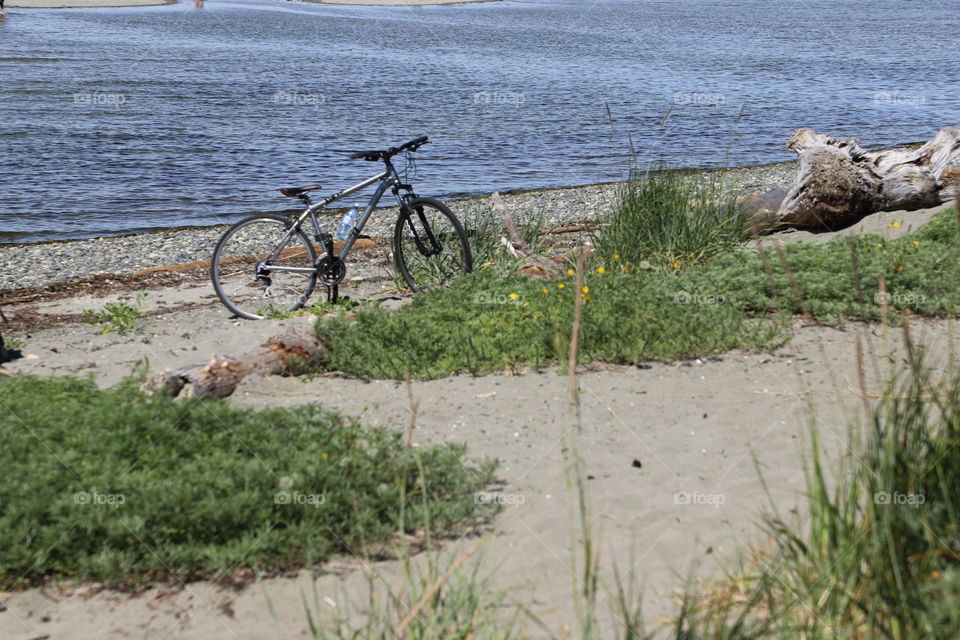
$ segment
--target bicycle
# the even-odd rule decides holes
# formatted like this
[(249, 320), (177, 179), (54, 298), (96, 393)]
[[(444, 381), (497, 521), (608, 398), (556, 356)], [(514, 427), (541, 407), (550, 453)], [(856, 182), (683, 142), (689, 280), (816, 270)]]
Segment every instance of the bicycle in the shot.
[[(472, 271), (472, 256), (466, 232), (452, 211), (438, 199), (418, 196), (402, 179), (390, 158), (400, 153), (412, 154), (429, 141), (426, 135), (385, 150), (348, 152), (350, 158), (384, 162), (384, 170), (360, 183), (336, 193), (315, 204), (311, 203), (309, 193), (321, 189), (321, 185), (279, 189), (284, 196), (299, 198), (307, 208), (294, 217), (266, 214), (254, 215), (232, 225), (218, 241), (211, 263), (211, 276), (217, 295), (227, 308), (241, 318), (260, 319), (272, 310), (293, 311), (303, 306), (319, 281), (327, 287), (327, 301), (336, 302), (340, 285), (347, 273), (345, 260), (375, 208), (387, 190), (391, 190), (399, 207), (392, 240), (394, 264), (407, 285), (416, 294), (448, 283), (453, 277)], [(378, 186), (336, 253), (333, 236), (321, 229), (316, 215), (331, 204), (374, 184)], [(308, 217), (311, 221), (314, 239), (324, 251), (319, 257), (303, 228)]]

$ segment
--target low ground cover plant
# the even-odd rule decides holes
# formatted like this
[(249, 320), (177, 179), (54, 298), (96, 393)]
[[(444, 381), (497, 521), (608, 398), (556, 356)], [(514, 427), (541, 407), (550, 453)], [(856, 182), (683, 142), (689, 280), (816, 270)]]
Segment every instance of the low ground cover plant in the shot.
[(20, 377), (0, 380), (0, 532), (0, 586), (15, 587), (52, 576), (73, 576), (123, 585), (143, 580), (214, 575), (252, 567), (268, 571), (302, 566), (341, 551), (362, 554), (367, 545), (388, 538), (392, 532), (431, 528), (436, 531), (487, 521), (495, 508), (475, 501), (473, 495), (491, 483), (495, 462), (466, 460), (464, 447), (445, 444), (419, 449), (406, 448), (399, 430), (364, 428), (356, 422), (313, 406), (258, 411), (231, 408), (220, 402), (188, 403), (143, 395), (131, 381), (102, 392), (88, 379)]
[[(730, 248), (692, 264), (635, 262), (616, 252), (587, 262), (584, 291), (577, 291), (572, 270), (562, 279), (542, 281), (519, 277), (501, 278), (487, 271), (469, 275), (448, 289), (435, 291), (392, 314), (372, 308), (359, 312), (355, 323), (342, 318), (318, 320), (316, 331), (330, 348), (330, 368), (365, 378), (437, 378), (457, 372), (484, 373), (507, 368), (540, 367), (563, 360), (571, 324), (574, 295), (585, 296), (581, 359), (634, 364), (647, 360), (698, 357), (737, 348), (768, 349), (786, 341), (786, 322), (792, 314), (808, 313), (824, 323), (841, 323), (850, 319), (875, 321), (886, 311), (892, 321), (910, 313), (945, 317), (960, 310), (960, 238), (955, 211), (946, 209), (917, 232), (895, 239), (867, 236), (834, 239), (824, 244), (798, 243), (761, 252), (746, 246)], [(886, 290), (879, 290), (882, 276)]]
[(108, 303), (98, 310), (87, 309), (84, 312), (88, 325), (97, 326), (101, 329), (101, 334), (108, 334), (114, 332), (124, 336), (130, 335), (138, 331), (139, 321), (145, 317), (143, 306), (149, 294), (143, 292), (136, 294), (134, 305), (121, 300)]

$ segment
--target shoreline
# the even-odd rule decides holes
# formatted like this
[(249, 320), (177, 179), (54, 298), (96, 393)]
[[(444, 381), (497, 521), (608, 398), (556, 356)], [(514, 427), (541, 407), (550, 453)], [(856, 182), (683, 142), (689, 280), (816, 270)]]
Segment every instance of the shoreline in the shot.
[[(180, 0), (9, 0), (5, 6), (11, 8), (46, 9), (75, 8), (109, 8), (159, 6), (177, 4)], [(302, 0), (309, 3), (351, 6), (418, 6), (445, 5), (487, 2), (495, 2), (500, 0)]]
[[(186, 264), (210, 257), (220, 237), (229, 225), (245, 216), (263, 212), (248, 212), (227, 223), (213, 226), (192, 226), (138, 233), (82, 239), (44, 240), (30, 243), (0, 244), (0, 290), (8, 291), (90, 279), (107, 274), (125, 276), (162, 266)], [(533, 222), (543, 227), (559, 227), (613, 212), (620, 181), (572, 187), (506, 191), (501, 192), (515, 220), (521, 224)], [(705, 170), (709, 173), (724, 171), (729, 193), (737, 195), (754, 195), (776, 190), (788, 190), (796, 179), (797, 160), (773, 164)], [(457, 198), (443, 198), (465, 224), (492, 215), (490, 194)], [(364, 230), (364, 235), (374, 238), (392, 238), (396, 207), (375, 208)], [(331, 221), (326, 217), (320, 217), (321, 226), (330, 229)]]
[[(737, 187), (743, 186), (747, 191), (751, 186), (759, 188), (772, 184), (769, 189), (784, 188), (786, 183), (775, 174), (790, 173), (791, 180), (797, 164), (796, 160), (725, 168), (684, 168), (668, 169), (667, 172), (714, 174), (720, 172), (725, 172), (736, 177), (734, 181)], [(195, 231), (230, 226), (222, 223), (213, 225), (189, 225), (166, 227), (140, 231), (135, 230), (81, 238), (54, 238), (37, 240), (29, 242), (0, 242), (0, 252), (9, 247), (25, 247), (55, 244), (65, 244), (119, 238), (129, 238), (175, 232)], [(622, 180), (609, 181), (565, 186), (539, 186), (527, 188), (507, 188), (498, 190), (504, 197), (532, 198), (597, 189), (614, 191)], [(460, 192), (446, 195), (427, 194), (436, 197), (451, 205), (471, 205), (476, 202), (488, 199), (493, 192), (481, 193)], [(234, 222), (251, 215), (264, 214), (282, 215), (293, 208), (280, 208), (268, 210), (253, 210), (237, 213)], [(331, 207), (328, 211), (345, 211), (347, 207)], [(397, 207), (379, 207), (375, 210), (389, 210)], [(499, 1), (495, 0), (470, 0), (474, 2)]]
[[(670, 172), (715, 174), (723, 171), (734, 177), (735, 189), (742, 192), (759, 193), (776, 189), (788, 189), (792, 184), (798, 160), (787, 160), (777, 162), (729, 167), (710, 167), (706, 168), (684, 167), (666, 170)], [(223, 224), (211, 225), (189, 225), (157, 228), (139, 231), (135, 230), (81, 238), (54, 238), (37, 240), (29, 242), (0, 242), (0, 253), (8, 247), (24, 247), (54, 244), (64, 244), (114, 238), (129, 238), (175, 232), (195, 231), (230, 226)], [(596, 188), (614, 190), (622, 181), (611, 181), (565, 186), (539, 186), (527, 188), (499, 189), (502, 196), (532, 196), (564, 193)], [(460, 192), (448, 195), (428, 194), (449, 203), (470, 203), (490, 198), (491, 193), (480, 193)], [(281, 214), (292, 209), (277, 209), (269, 210), (252, 210), (235, 214), (236, 221), (248, 216), (260, 214)], [(888, 147), (867, 148), (870, 151), (919, 147), (923, 142), (910, 142)], [(345, 211), (347, 207), (332, 207), (328, 211)], [(327, 3), (319, 0), (302, 0), (318, 4)], [(470, 2), (487, 2), (500, 0), (466, 0)], [(162, 4), (173, 4), (180, 0), (167, 0)], [(790, 180), (776, 179), (785, 177), (789, 172)], [(959, 159), (950, 166), (960, 166)], [(130, 0), (133, 1), (152, 2), (155, 0)], [(93, 0), (106, 3), (112, 0)], [(445, 3), (456, 3), (449, 0)]]
[(501, 0), (305, 0), (303, 1), (320, 4), (363, 6), (424, 6), (439, 5), (468, 4), (490, 2), (496, 2)]
[(96, 8), (115, 8), (132, 7), (159, 6), (176, 4), (179, 0), (8, 0), (4, 5), (9, 8), (42, 9)]

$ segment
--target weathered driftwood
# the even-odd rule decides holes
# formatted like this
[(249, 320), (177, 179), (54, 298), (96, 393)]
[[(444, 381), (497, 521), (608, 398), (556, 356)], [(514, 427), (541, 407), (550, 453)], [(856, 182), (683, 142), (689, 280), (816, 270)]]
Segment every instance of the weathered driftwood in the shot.
[(942, 175), (952, 160), (960, 154), (960, 128), (950, 127), (939, 131), (935, 137), (920, 148), (866, 152), (855, 138), (845, 139), (819, 134), (808, 128), (796, 129), (787, 144), (787, 149), (799, 154), (799, 167), (797, 180), (774, 215), (767, 220), (778, 226), (808, 227), (834, 229), (848, 226), (864, 216), (878, 211), (909, 210), (935, 206), (952, 197), (941, 180)]
[(231, 395), (240, 381), (249, 373), (249, 368), (241, 361), (228, 357), (214, 355), (208, 363), (175, 369), (167, 369), (152, 376), (142, 386), (143, 390), (151, 392), (163, 389), (167, 391), (174, 397), (189, 398), (195, 397), (200, 399), (221, 398)]
[(563, 275), (563, 265), (568, 258), (562, 256), (552, 257), (546, 257), (533, 252), (524, 240), (510, 214), (505, 202), (498, 192), (494, 192), (491, 197), (495, 209), (501, 217), (509, 237), (502, 237), (501, 241), (512, 256), (523, 261), (516, 269), (516, 273), (536, 278), (555, 278)]
[(162, 371), (149, 378), (141, 387), (144, 391), (151, 392), (165, 390), (175, 397), (208, 399), (226, 397), (232, 394), (241, 380), (253, 373), (265, 375), (296, 375), (309, 367), (323, 364), (327, 352), (314, 336), (297, 333), (289, 333), (271, 338), (242, 360), (216, 355), (207, 363)]

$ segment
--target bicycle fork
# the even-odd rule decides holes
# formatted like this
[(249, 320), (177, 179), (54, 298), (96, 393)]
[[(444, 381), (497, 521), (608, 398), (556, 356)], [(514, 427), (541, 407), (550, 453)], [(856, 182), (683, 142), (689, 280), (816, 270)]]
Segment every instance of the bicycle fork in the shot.
[(423, 227), (423, 231), (430, 246), (429, 250), (425, 245), (412, 220), (410, 206), (404, 205), (404, 219), (410, 230), (418, 250), (425, 257), (430, 257), (438, 255), (442, 252), (442, 247), (437, 240), (429, 224), (423, 211), (423, 207), (416, 208), (417, 215)]

